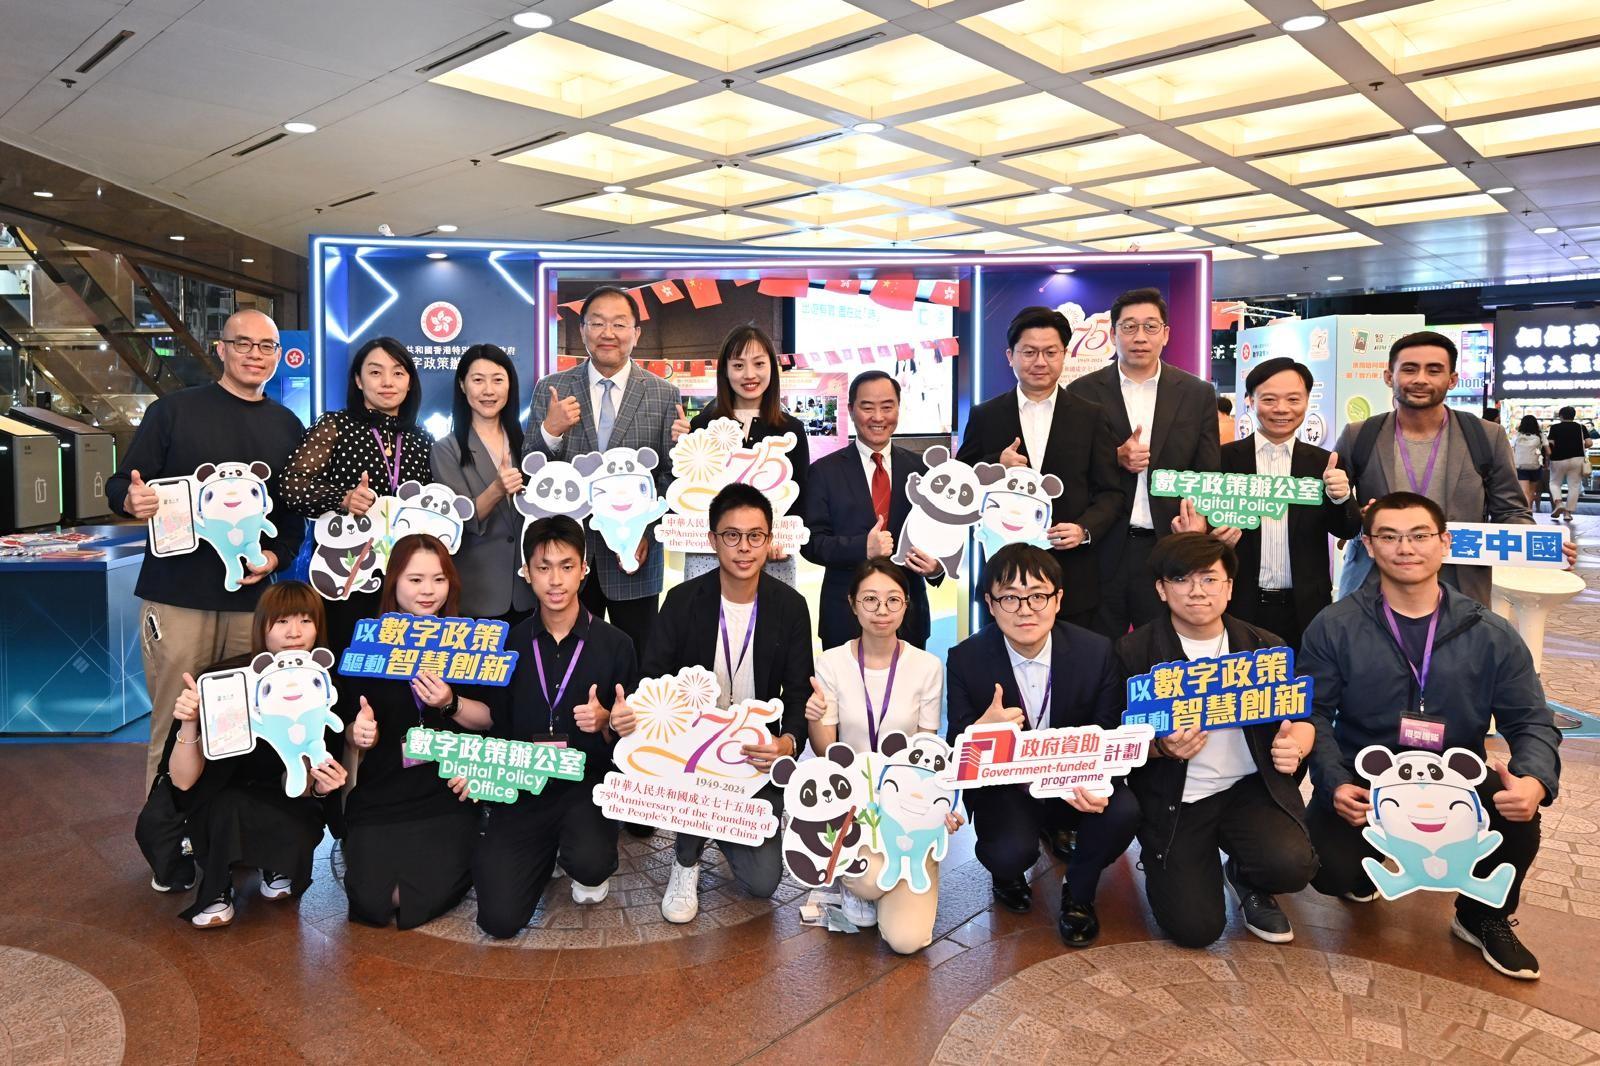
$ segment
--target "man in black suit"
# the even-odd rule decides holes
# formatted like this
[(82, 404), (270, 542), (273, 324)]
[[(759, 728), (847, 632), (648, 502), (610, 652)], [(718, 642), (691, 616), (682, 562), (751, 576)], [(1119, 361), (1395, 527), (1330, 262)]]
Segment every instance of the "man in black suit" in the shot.
[[(742, 746), (742, 752), (758, 770), (767, 771), (783, 755), (799, 757), (806, 732), (805, 704), (812, 691), (813, 656), (809, 609), (800, 593), (762, 572), (771, 542), (772, 508), (764, 493), (748, 485), (735, 483), (720, 490), (709, 505), (710, 543), (718, 558), (718, 568), (669, 590), (641, 662), (640, 676), (645, 679), (674, 674), (684, 666), (699, 665), (716, 674), (722, 708), (747, 699), (782, 700), (783, 716), (769, 742)], [(698, 912), (699, 860), (707, 840), (679, 833), (675, 858), (661, 906), (664, 919), (679, 924), (692, 921)], [(782, 875), (780, 833), (756, 846), (719, 841), (735, 878), (753, 897), (771, 897)], [(619, 699), (611, 711), (611, 727), (620, 735), (629, 735), (637, 723), (632, 709)], [(775, 816), (782, 817), (782, 790), (769, 782), (755, 796), (772, 804)]]
[[(824, 568), (819, 615), (819, 634), (824, 650), (849, 642), (860, 632), (857, 619), (848, 602), (850, 580), (855, 567), (866, 558), (892, 555), (910, 509), (905, 489), (909, 475), (927, 473), (923, 457), (907, 449), (891, 446), (898, 424), (901, 387), (893, 375), (870, 369), (852, 380), (849, 390), (849, 412), (856, 431), (856, 442), (811, 464), (804, 519), (811, 536), (800, 552), (806, 559)], [(905, 617), (899, 636), (920, 649), (926, 646), (931, 624), (925, 577), (940, 582), (944, 572), (936, 560), (913, 548), (905, 567), (912, 579)]]
[(1072, 330), (1065, 316), (1044, 306), (1026, 307), (1010, 322), (1006, 357), (1016, 377), (1018, 386), (973, 408), (956, 458), (966, 463), (997, 462), (1007, 467), (1027, 466), (1043, 475), (1054, 475), (1062, 482), (1062, 492), (1055, 500), (1048, 535), (1063, 576), (1063, 618), (1077, 626), (1092, 628), (1100, 595), (1100, 582), (1090, 545), (1109, 534), (1125, 503), (1116, 462), (1116, 445), (1105, 412), (1091, 402), (1068, 393), (1058, 385)]
[[(1290, 505), (1285, 519), (1263, 519), (1258, 530), (1221, 526), (1211, 534), (1233, 546), (1239, 562), (1227, 613), (1277, 635), (1298, 653), (1302, 633), (1313, 617), (1332, 601), (1329, 537), (1348, 539), (1361, 534), (1361, 513), (1337, 454), (1294, 438), (1305, 419), (1314, 378), (1308, 366), (1284, 356), (1260, 362), (1246, 377), (1246, 395), (1257, 425), (1255, 433), (1221, 447), (1221, 470), (1226, 473), (1316, 477), (1324, 481), (1324, 501), (1317, 507)], [(1205, 523), (1185, 506), (1175, 528), (1201, 529)]]
[[(1102, 636), (1058, 619), (1062, 600), (1061, 575), (1053, 554), (1028, 544), (1008, 544), (987, 561), (985, 597), (996, 621), (952, 649), (947, 657), (948, 737), (950, 744), (971, 725), (1012, 722), (1025, 729), (1096, 725), (1114, 729), (1127, 702), (1110, 641)], [(977, 833), (976, 856), (991, 874), (995, 898), (1010, 911), (1025, 912), (1031, 908), (1031, 890), (1024, 875), (1038, 858), (1040, 833), (1076, 829), (1076, 841), (1063, 882), (1058, 930), (1068, 946), (1086, 946), (1100, 931), (1093, 901), (1102, 871), (1122, 854), (1134, 837), (1139, 817), (1137, 802), (1122, 784), (1107, 798), (1092, 796), (1078, 788), (1072, 797), (1037, 799), (1021, 784), (974, 788), (963, 793)]]
[(1112, 303), (1111, 313), (1117, 360), (1069, 384), (1067, 392), (1104, 407), (1115, 438), (1125, 500), (1119, 523), (1103, 538), (1096, 539), (1101, 584), (1099, 631), (1116, 637), (1157, 617), (1164, 610), (1151, 583), (1145, 580), (1149, 555), (1157, 536), (1168, 533), (1179, 509), (1176, 498), (1152, 498), (1148, 492), (1148, 469), (1217, 471), (1220, 461), (1215, 389), (1208, 383), (1160, 360), (1169, 338), (1167, 302), (1156, 288), (1142, 288), (1123, 293)]

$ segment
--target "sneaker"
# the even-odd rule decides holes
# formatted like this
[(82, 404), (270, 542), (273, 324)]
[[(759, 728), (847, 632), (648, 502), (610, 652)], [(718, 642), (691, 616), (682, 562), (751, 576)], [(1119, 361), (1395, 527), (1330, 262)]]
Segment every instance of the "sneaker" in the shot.
[(587, 886), (573, 879), (571, 890), (571, 894), (574, 904), (589, 905), (597, 904), (605, 900), (609, 892), (610, 878), (607, 878), (597, 886)]
[(218, 928), (227, 926), (233, 920), (234, 914), (231, 891), (226, 891), (189, 920), (196, 928)]
[(1459, 939), (1478, 948), (1491, 967), (1505, 976), (1525, 980), (1536, 980), (1541, 976), (1538, 960), (1521, 942), (1513, 930), (1518, 920), (1492, 916), (1475, 919), (1465, 918), (1458, 912), (1452, 919), (1451, 933)]
[(566, 873), (558, 861), (553, 867), (551, 875), (552, 880), (560, 879), (566, 876)]
[(876, 927), (877, 921), (876, 902), (861, 898), (840, 885), (841, 897), (841, 907), (845, 918), (858, 928)]
[(1239, 903), (1246, 927), (1254, 936), (1271, 943), (1288, 943), (1294, 939), (1292, 925), (1271, 894), (1262, 892), (1239, 880), (1235, 863), (1231, 859), (1224, 867), (1225, 879)]
[(1363, 893), (1354, 891), (1344, 893), (1341, 898), (1354, 903), (1371, 903), (1379, 897), (1379, 893), (1374, 888), (1369, 891)]
[(186, 891), (193, 888), (195, 883), (191, 872), (191, 878), (187, 884), (180, 885), (163, 883), (156, 876), (152, 876), (150, 883), (151, 888), (160, 893), (171, 893), (175, 891)]
[(692, 921), (698, 915), (698, 887), (699, 867), (698, 863), (691, 867), (686, 867), (674, 861), (671, 867), (671, 873), (665, 890), (661, 908), (662, 917), (669, 923), (682, 924)]
[(292, 882), (290, 878), (280, 873), (266, 869), (261, 869), (260, 896), (269, 900), (275, 900), (284, 898), (290, 895), (292, 890)]

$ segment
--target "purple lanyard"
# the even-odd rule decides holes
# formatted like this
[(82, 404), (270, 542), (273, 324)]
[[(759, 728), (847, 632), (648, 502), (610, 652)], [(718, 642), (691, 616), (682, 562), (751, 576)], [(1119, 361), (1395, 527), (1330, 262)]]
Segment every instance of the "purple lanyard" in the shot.
[(1409, 451), (1402, 436), (1399, 418), (1396, 414), (1394, 429), (1396, 448), (1400, 453), (1405, 472), (1413, 492), (1424, 496), (1432, 478), (1443, 438), (1448, 428), (1448, 416), (1435, 437), (1420, 487)]
[(737, 664), (733, 661), (731, 653), (731, 644), (724, 611), (719, 602), (719, 625), (728, 679), (730, 704), (732, 703), (736, 669), (743, 664), (752, 640), (757, 620), (759, 601), (752, 601), (751, 617), (741, 647)]
[[(418, 726), (425, 728), (424, 713), (425, 707), (413, 688), (411, 694), (418, 713)], [(414, 759), (404, 754), (404, 746), (402, 742), (402, 768), (411, 768), (419, 765), (428, 760)]]
[(1053, 688), (1053, 663), (1047, 675), (1046, 690), (1042, 701), (1038, 720), (1032, 724), (1032, 728), (1037, 729), (1048, 727), (1051, 699)]
[[(401, 458), (403, 442), (403, 436), (398, 430), (395, 435), (395, 446), (390, 481), (390, 491), (396, 491), (400, 483)], [(384, 449), (382, 436), (376, 427), (370, 427), (382, 453)]]
[(898, 640), (888, 669), (888, 673), (880, 710), (874, 716), (872, 700), (867, 685), (866, 671), (861, 643), (858, 638), (856, 655), (860, 672), (866, 706), (870, 745), (873, 752), (879, 751), (879, 734), (888, 711), (902, 645)]
[(1430, 669), (1436, 633), (1444, 594), (1441, 586), (1438, 600), (1427, 630), (1420, 669), (1413, 663), (1402, 639), (1397, 620), (1392, 608), (1384, 601), (1380, 601), (1387, 624), (1417, 682), (1419, 695), (1418, 706), (1419, 713), (1426, 715), (1423, 692)]
[(568, 667), (557, 688), (553, 700), (549, 692), (538, 639), (536, 634), (531, 641), (536, 667), (536, 672), (541, 692), (546, 700), (548, 715), (548, 734), (554, 736), (555, 707), (561, 700), (568, 686), (585, 646), (586, 638), (580, 638)]

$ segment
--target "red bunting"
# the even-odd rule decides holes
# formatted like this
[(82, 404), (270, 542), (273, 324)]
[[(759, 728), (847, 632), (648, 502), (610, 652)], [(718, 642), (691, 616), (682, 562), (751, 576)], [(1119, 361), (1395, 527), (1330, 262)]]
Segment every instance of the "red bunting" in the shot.
[(911, 361), (914, 357), (914, 349), (912, 344), (906, 343), (900, 343), (895, 345), (895, 356), (898, 361)]
[(914, 306), (918, 281), (909, 277), (880, 278), (874, 285), (870, 293), (870, 299), (881, 306), (901, 310), (910, 310)]
[(643, 295), (642, 287), (626, 290), (627, 294), (631, 297), (636, 307), (639, 321), (641, 322), (649, 320), (650, 316)]
[(860, 365), (871, 365), (874, 361), (872, 348), (868, 347), (861, 347), (857, 349), (857, 360)]
[(845, 294), (859, 294), (861, 286), (861, 279), (851, 278), (844, 279), (832, 279), (824, 281), (824, 288), (828, 291)]
[(938, 356), (953, 357), (959, 354), (959, 343), (956, 337), (935, 339), (933, 346)]
[(740, 287), (748, 285), (754, 282), (754, 279), (740, 279), (732, 281), (736, 287)]
[(829, 365), (839, 365), (843, 361), (838, 351), (834, 350), (828, 350), (823, 353), (826, 361)]
[(683, 295), (672, 280), (666, 279), (650, 285), (651, 289), (659, 300), (665, 305), (682, 299)]
[(716, 280), (712, 278), (688, 278), (683, 280), (683, 284), (695, 309), (700, 309), (721, 304), (722, 300), (718, 289)]
[(931, 303), (949, 306), (958, 305), (960, 288), (957, 282), (951, 281), (941, 281), (935, 283), (932, 287), (929, 298)]
[(805, 298), (809, 290), (809, 283), (806, 278), (780, 277), (764, 277), (759, 281), (758, 294), (775, 297)]

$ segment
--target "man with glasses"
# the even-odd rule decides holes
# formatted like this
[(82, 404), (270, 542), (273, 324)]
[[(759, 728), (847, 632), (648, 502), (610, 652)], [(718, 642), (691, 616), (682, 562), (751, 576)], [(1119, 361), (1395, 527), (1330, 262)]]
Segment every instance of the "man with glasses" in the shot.
[[(296, 415), (263, 394), (277, 368), (280, 354), (279, 331), (271, 318), (258, 310), (241, 310), (228, 317), (214, 349), (222, 371), (215, 383), (184, 389), (158, 398), (147, 408), (117, 473), (107, 481), (107, 499), (114, 510), (143, 522), (156, 514), (160, 499), (149, 483), (161, 478), (192, 476), (204, 464), (264, 462), (272, 471), (267, 484), (277, 536), (262, 539), (263, 565), (247, 566), (240, 589), (226, 591), (224, 566), (216, 552), (201, 550), (158, 558), (147, 550), (134, 593), (141, 599), (140, 639), (152, 717), (145, 788), (154, 781), (170, 729), (175, 701), (185, 686), (184, 674), (197, 675), (209, 664), (250, 651), (252, 613), (268, 577), (294, 560), (304, 535), (304, 524), (294, 518), (280, 496), (280, 477), (306, 430)], [(151, 882), (160, 892), (180, 887)]]
[[(772, 507), (764, 494), (750, 485), (735, 483), (722, 488), (709, 504), (709, 540), (718, 562), (718, 568), (669, 590), (642, 659), (640, 676), (649, 680), (696, 664), (712, 671), (718, 680), (720, 708), (748, 699), (781, 700), (785, 709), (768, 742), (743, 746), (742, 753), (763, 773), (781, 756), (799, 757), (806, 732), (805, 705), (811, 694), (813, 662), (810, 614), (803, 595), (762, 571), (771, 541)], [(680, 924), (692, 921), (698, 913), (700, 858), (707, 840), (679, 833), (674, 862), (661, 906), (663, 919)], [(771, 897), (782, 875), (780, 833), (756, 846), (719, 841), (737, 882), (755, 898)], [(620, 700), (611, 711), (611, 728), (626, 737), (636, 725), (633, 710)], [(781, 820), (782, 790), (769, 782), (756, 796), (770, 802)]]
[[(985, 564), (985, 598), (995, 621), (950, 650), (947, 662), (949, 742), (973, 725), (1014, 723), (1023, 730), (1094, 725), (1115, 728), (1125, 705), (1121, 680), (1109, 639), (1061, 620), (1061, 571), (1053, 553), (1025, 544), (1010, 544), (997, 551)], [(1109, 798), (1093, 796), (1079, 789), (1067, 798), (1034, 798), (1024, 784), (973, 788), (963, 793), (977, 833), (976, 856), (992, 876), (994, 897), (1004, 908), (1020, 914), (1031, 909), (1032, 893), (1025, 875), (1038, 858), (1041, 833), (1075, 830), (1076, 838), (1062, 885), (1058, 930), (1066, 945), (1079, 947), (1091, 944), (1100, 931), (1094, 903), (1101, 872), (1121, 855), (1133, 838), (1139, 815), (1137, 804), (1125, 787), (1117, 787)]]
[(1397, 491), (1370, 503), (1364, 515), (1365, 543), (1379, 578), (1322, 611), (1307, 628), (1297, 670), (1313, 677), (1316, 738), (1310, 764), (1314, 790), (1308, 813), (1308, 828), (1322, 865), (1312, 884), (1320, 892), (1364, 904), (1378, 894), (1361, 861), (1378, 855), (1362, 836), (1374, 798), (1355, 770), (1356, 756), (1369, 745), (1439, 752), (1459, 747), (1485, 757), (1485, 737), (1492, 726), (1509, 748), (1509, 759), (1492, 766), (1469, 800), (1503, 841), (1473, 869), (1480, 878), (1504, 862), (1514, 866), (1515, 877), (1503, 906), (1494, 907), (1458, 894), (1450, 932), (1479, 951), (1491, 967), (1510, 978), (1536, 979), (1539, 962), (1512, 931), (1523, 882), (1540, 846), (1539, 808), (1555, 800), (1560, 772), (1558, 732), (1527, 647), (1513, 627), (1476, 600), (1439, 580), (1450, 540), (1443, 510), (1429, 496)]
[(1106, 410), (1117, 447), (1121, 486), (1126, 498), (1118, 523), (1096, 543), (1101, 585), (1099, 629), (1116, 637), (1159, 616), (1162, 608), (1152, 585), (1143, 579), (1156, 538), (1169, 533), (1179, 510), (1178, 499), (1151, 497), (1147, 489), (1149, 469), (1212, 471), (1219, 469), (1220, 453), (1215, 389), (1208, 383), (1160, 360), (1169, 339), (1167, 303), (1156, 288), (1126, 291), (1113, 302), (1110, 313), (1117, 356), (1114, 363), (1078, 379), (1068, 386), (1068, 393), (1096, 403)]
[[(1221, 936), (1227, 921), (1224, 883), (1237, 900), (1246, 929), (1273, 944), (1293, 941), (1293, 928), (1272, 894), (1301, 891), (1316, 871), (1318, 862), (1304, 829), (1305, 809), (1294, 776), (1313, 744), (1314, 726), (1303, 721), (1214, 730), (1186, 727), (1157, 740), (1147, 763), (1130, 774), (1129, 783), (1142, 811), (1139, 835), (1148, 902), (1158, 926), (1180, 946), (1206, 947)], [(1154, 590), (1167, 608), (1163, 615), (1126, 635), (1115, 646), (1125, 676), (1145, 674), (1161, 663), (1212, 658), (1282, 645), (1278, 636), (1225, 614), (1238, 561), (1229, 544), (1199, 532), (1181, 532), (1158, 541), (1150, 556)]]
[(1007, 467), (1028, 467), (1042, 475), (1053, 475), (1061, 481), (1062, 493), (1055, 498), (1048, 536), (1063, 577), (1063, 619), (1081, 627), (1093, 627), (1100, 597), (1098, 573), (1090, 547), (1111, 531), (1125, 503), (1116, 462), (1116, 444), (1104, 409), (1068, 392), (1058, 385), (1072, 331), (1064, 315), (1040, 305), (1023, 309), (1008, 326), (1006, 356), (1018, 386), (973, 408), (956, 457), (965, 463), (997, 462)]
[[(533, 387), (529, 420), (539, 428), (526, 436), (525, 452), (539, 451), (554, 459), (569, 460), (584, 453), (618, 447), (652, 448), (658, 459), (654, 474), (658, 489), (663, 494), (671, 478), (672, 425), (682, 401), (678, 388), (634, 363), (631, 356), (642, 332), (633, 299), (622, 289), (605, 285), (588, 294), (579, 310), (579, 331), (589, 359), (581, 365), (546, 376)], [(663, 583), (663, 551), (648, 530), (636, 549), (637, 570), (628, 574), (594, 529), (589, 530), (591, 570), (582, 590), (582, 600), (597, 617), (607, 618), (630, 637), (637, 649), (645, 648), (656, 614)]]

